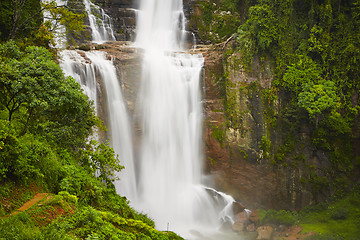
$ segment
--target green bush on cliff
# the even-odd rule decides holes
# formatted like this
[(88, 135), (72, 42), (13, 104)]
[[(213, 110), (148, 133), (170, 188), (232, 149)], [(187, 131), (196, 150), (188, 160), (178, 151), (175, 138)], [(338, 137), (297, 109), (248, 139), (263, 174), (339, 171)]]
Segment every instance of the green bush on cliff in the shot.
[(235, 31), (238, 27), (240, 23), (239, 6), (238, 8), (239, 0), (224, 0), (222, 1), (212, 0), (210, 1), (200, 1), (197, 3), (199, 12), (193, 15), (190, 24), (191, 28), (198, 29), (197, 33), (201, 40), (205, 42), (210, 42), (217, 43), (226, 41)]

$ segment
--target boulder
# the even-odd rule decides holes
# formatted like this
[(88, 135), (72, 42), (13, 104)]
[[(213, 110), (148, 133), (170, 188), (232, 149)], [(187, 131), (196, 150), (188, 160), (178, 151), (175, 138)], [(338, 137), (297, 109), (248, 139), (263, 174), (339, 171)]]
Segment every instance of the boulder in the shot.
[(235, 222), (232, 226), (232, 230), (235, 232), (240, 233), (244, 231), (245, 227), (244, 223), (239, 222)]
[(257, 209), (253, 211), (252, 211), (250, 215), (249, 216), (249, 221), (253, 223), (258, 224), (259, 222), (258, 209)]
[(253, 223), (249, 224), (246, 226), (246, 231), (249, 232), (255, 232), (256, 228), (255, 229), (255, 224)]
[(258, 234), (257, 238), (255, 239), (258, 240), (271, 240), (273, 232), (274, 231), (272, 227), (270, 226), (262, 226), (258, 227), (256, 231)]
[(244, 223), (248, 220), (248, 216), (247, 212), (243, 211), (235, 215), (234, 219), (235, 223), (237, 222)]

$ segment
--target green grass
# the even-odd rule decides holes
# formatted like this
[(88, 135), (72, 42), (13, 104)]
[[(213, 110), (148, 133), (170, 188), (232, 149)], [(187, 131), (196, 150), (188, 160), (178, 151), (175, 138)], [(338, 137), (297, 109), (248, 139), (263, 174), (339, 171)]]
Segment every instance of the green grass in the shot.
[(26, 211), (6, 218), (0, 219), (0, 240), (4, 239), (9, 240), (43, 240), (52, 239), (56, 240), (79, 239), (99, 239), (103, 240), (108, 239), (134, 240), (138, 239), (149, 240), (153, 239), (162, 240), (182, 240), (184, 239), (172, 232), (163, 232), (156, 230), (150, 220), (150, 226), (147, 222), (146, 216), (138, 217), (136, 219), (124, 218), (121, 214), (109, 211), (105, 209), (97, 209), (93, 207), (77, 201), (77, 197), (66, 192), (62, 192), (58, 195), (54, 195), (49, 199), (45, 200)]
[(293, 225), (299, 225), (303, 228), (302, 232), (305, 233), (311, 232), (316, 234), (307, 239), (316, 240), (330, 240), (334, 239), (349, 240), (353, 240), (360, 239), (360, 191), (357, 190), (342, 198), (324, 203), (326, 202), (320, 203), (314, 206), (310, 206), (303, 209), (299, 212), (267, 210), (259, 210), (259, 216), (261, 224)]
[(312, 212), (310, 208), (300, 213), (300, 224), (303, 228), (303, 232), (314, 232), (320, 235), (328, 235), (337, 236), (341, 239), (360, 239), (360, 192), (354, 192), (337, 201), (329, 203), (327, 207), (322, 210), (316, 211), (316, 207)]

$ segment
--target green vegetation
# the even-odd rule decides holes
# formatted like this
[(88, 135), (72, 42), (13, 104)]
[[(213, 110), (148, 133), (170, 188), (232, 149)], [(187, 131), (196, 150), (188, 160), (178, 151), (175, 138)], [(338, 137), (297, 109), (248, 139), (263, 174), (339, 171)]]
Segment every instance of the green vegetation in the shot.
[[(137, 239), (182, 239), (175, 234), (156, 231), (152, 220), (145, 215), (135, 212), (128, 204), (127, 200), (116, 193), (113, 183), (116, 178), (113, 172), (123, 169), (113, 150), (107, 143), (99, 143), (87, 140), (96, 126), (100, 126), (100, 122), (95, 116), (92, 104), (72, 77), (65, 78), (60, 68), (54, 61), (54, 56), (43, 47), (29, 46), (22, 50), (12, 41), (0, 44), (0, 147), (0, 182), (1, 186), (0, 197), (0, 215), (5, 216), (12, 212), (33, 196), (38, 185), (45, 192), (59, 193), (44, 204), (17, 215), (0, 219), (0, 238), (9, 239)], [(22, 194), (13, 194), (21, 190)], [(22, 190), (27, 188), (31, 191)]]
[(200, 1), (197, 3), (199, 8), (201, 12), (201, 15), (196, 15), (192, 16), (190, 26), (195, 29), (198, 29), (197, 34), (202, 41), (209, 42), (214, 42), (218, 43), (224, 41), (230, 37), (234, 33), (234, 29), (236, 29), (240, 23), (240, 16), (237, 11), (237, 0), (228, 0), (226, 1)]
[[(121, 214), (103, 210), (98, 210), (91, 206), (82, 204), (77, 202), (77, 197), (69, 194), (68, 192), (60, 192), (59, 195), (52, 196), (50, 199), (43, 200), (40, 204), (33, 207), (26, 211), (10, 217), (0, 220), (0, 237), (6, 239), (63, 239), (137, 239), (147, 239), (178, 240), (183, 239), (171, 232), (161, 232), (154, 229), (154, 225), (145, 216), (137, 214), (133, 219), (128, 218), (124, 218)], [(124, 201), (121, 205), (127, 206)], [(115, 204), (115, 202), (110, 203)]]
[(311, 232), (316, 233), (315, 235), (308, 238), (309, 239), (358, 239), (360, 232), (359, 226), (360, 216), (360, 194), (358, 189), (343, 197), (337, 200), (332, 200), (328, 202), (324, 202), (316, 205), (307, 207), (298, 212), (267, 210), (269, 211), (261, 210), (259, 213), (261, 224), (292, 225), (296, 224), (303, 227), (302, 233)]
[[(38, 46), (49, 47), (50, 43), (54, 44), (53, 39), (54, 38), (53, 34), (61, 23), (66, 26), (66, 35), (72, 34), (77, 38), (83, 29), (83, 18), (86, 16), (83, 12), (76, 9), (72, 10), (64, 6), (58, 7), (55, 1), (47, 1), (45, 4), (38, 0), (2, 0), (0, 3), (0, 41), (14, 40), (25, 46), (33, 44)], [(46, 18), (44, 22), (44, 13), (47, 12)]]
[(223, 127), (215, 126), (217, 127), (213, 126), (212, 127), (212, 134), (215, 139), (221, 144), (221, 147), (224, 147), (223, 143), (225, 135), (225, 131), (221, 128)]

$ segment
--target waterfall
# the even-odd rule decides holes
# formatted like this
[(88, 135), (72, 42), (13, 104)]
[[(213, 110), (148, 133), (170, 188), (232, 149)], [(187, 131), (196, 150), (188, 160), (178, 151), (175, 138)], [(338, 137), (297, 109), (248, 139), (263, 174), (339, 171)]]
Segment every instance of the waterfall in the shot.
[(60, 65), (66, 77), (67, 76), (72, 76), (81, 86), (85, 93), (90, 99), (94, 103), (95, 109), (97, 106), (97, 86), (96, 81), (95, 70), (94, 66), (84, 59), (78, 52), (70, 50), (64, 50), (59, 52), (60, 61)]
[(231, 211), (228, 211), (233, 201), (232, 197), (222, 194), (215, 195), (223, 201), (217, 201), (209, 189), (202, 185), (202, 164), (203, 160), (202, 147), (202, 130), (203, 112), (201, 104), (200, 74), (202, 70), (204, 60), (201, 55), (192, 55), (185, 52), (186, 31), (182, 0), (141, 0), (138, 15), (137, 35), (135, 46), (143, 49), (142, 82), (139, 98), (138, 108), (143, 132), (141, 150), (139, 161), (138, 188), (138, 199), (134, 205), (154, 218), (157, 229), (166, 230), (170, 225), (170, 229), (185, 237), (194, 238), (190, 232), (195, 230), (205, 234), (220, 227), (221, 219), (227, 215), (231, 216)]
[(103, 9), (93, 3), (89, 0), (83, 0), (88, 17), (91, 30), (92, 30), (92, 41), (96, 43), (103, 43), (107, 41), (114, 41), (116, 40), (112, 30), (111, 21), (110, 17), (106, 14), (105, 13)]
[[(224, 221), (232, 218), (232, 197), (205, 186), (203, 182), (204, 176), (202, 172), (203, 164), (202, 133), (203, 111), (201, 103), (201, 87), (200, 78), (204, 62), (202, 55), (186, 53), (186, 49), (188, 34), (185, 29), (186, 23), (181, 0), (141, 0), (138, 13), (136, 46), (143, 57), (141, 70), (142, 80), (136, 110), (136, 114), (141, 130), (140, 145), (136, 148), (138, 152), (135, 157), (132, 137), (133, 127), (123, 99), (122, 92), (113, 62), (106, 57), (106, 53), (101, 51), (92, 51), (86, 52), (70, 50), (62, 50), (60, 64), (66, 75), (74, 77), (81, 85), (87, 95), (98, 106), (99, 92), (105, 92), (108, 134), (110, 142), (125, 169), (116, 174), (121, 178), (115, 184), (118, 193), (128, 198), (136, 209), (145, 213), (155, 220), (157, 230), (172, 230), (189, 239), (229, 239), (233, 237), (219, 235), (219, 229)], [(115, 40), (108, 17), (102, 9), (87, 0), (84, 0), (89, 19), (93, 42), (100, 43), (110, 40)], [(97, 11), (101, 18), (95, 18), (93, 11)], [(101, 85), (105, 91), (99, 91)]]
[(136, 192), (135, 172), (133, 156), (132, 133), (127, 110), (123, 98), (122, 93), (116, 73), (116, 70), (112, 62), (106, 59), (104, 52), (96, 51), (86, 53), (86, 56), (91, 60), (93, 65), (95, 66), (100, 75), (100, 77), (104, 83), (106, 94), (107, 109), (109, 113), (108, 116), (109, 119), (107, 124), (110, 131), (110, 136), (109, 136), (111, 145), (114, 149), (115, 153), (118, 154), (121, 164), (126, 168), (116, 175), (120, 177), (120, 181), (116, 181), (115, 185), (117, 192), (131, 200), (136, 200)]

